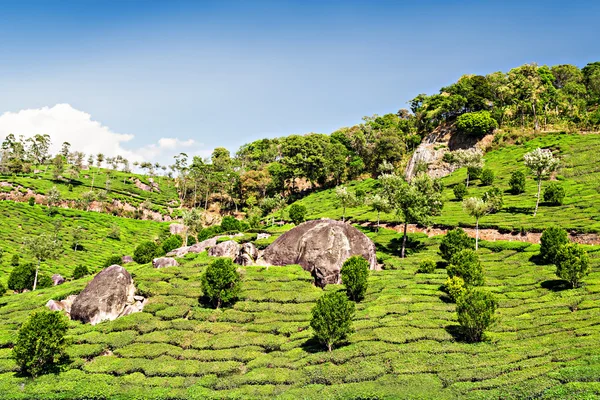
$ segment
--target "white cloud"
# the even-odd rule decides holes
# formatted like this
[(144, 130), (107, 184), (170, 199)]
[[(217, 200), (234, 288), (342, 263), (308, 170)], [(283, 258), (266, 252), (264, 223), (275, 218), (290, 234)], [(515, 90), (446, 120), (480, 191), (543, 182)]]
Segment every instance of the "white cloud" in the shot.
[(36, 134), (49, 134), (52, 142), (51, 153), (59, 152), (62, 142), (70, 142), (72, 150), (81, 151), (87, 154), (95, 154), (102, 153), (110, 157), (120, 155), (132, 161), (149, 161), (169, 164), (173, 162), (172, 156), (185, 151), (190, 157), (197, 155), (204, 157), (210, 155), (211, 151), (202, 148), (202, 144), (192, 139), (182, 140), (175, 138), (160, 138), (157, 143), (149, 144), (134, 150), (122, 146), (134, 138), (132, 134), (123, 134), (114, 132), (108, 127), (92, 119), (90, 114), (76, 109), (68, 104), (58, 104), (52, 107), (45, 107), (37, 109), (28, 109), (15, 112), (6, 112), (0, 116), (0, 139), (4, 139), (8, 134), (12, 133), (16, 136), (22, 135), (26, 137), (30, 137)]

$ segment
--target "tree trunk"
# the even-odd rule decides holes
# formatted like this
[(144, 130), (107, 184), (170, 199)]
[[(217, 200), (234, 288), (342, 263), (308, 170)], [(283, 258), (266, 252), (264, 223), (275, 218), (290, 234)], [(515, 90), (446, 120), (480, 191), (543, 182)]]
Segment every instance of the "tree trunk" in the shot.
[(468, 166), (467, 168), (467, 175), (466, 184), (466, 188), (470, 187), (469, 186), (469, 177)]
[(343, 212), (342, 221), (345, 222), (345, 214), (346, 208), (345, 205), (343, 208)]
[(327, 344), (328, 352), (330, 352), (331, 354), (332, 350), (332, 344), (329, 342), (327, 342)]
[(538, 176), (538, 188), (536, 201), (536, 205), (534, 213), (534, 217), (536, 216), (538, 209), (540, 197), (541, 187), (541, 176), (542, 175)]
[(405, 258), (405, 253), (407, 237), (407, 222), (405, 222), (404, 225), (403, 235), (403, 239), (401, 253), (401, 258)]
[(379, 233), (380, 221), (380, 211), (378, 211), (377, 214), (377, 230)]
[(38, 274), (40, 265), (40, 261), (38, 259), (38, 263), (36, 268), (34, 280), (33, 287), (32, 291), (35, 291), (37, 286)]
[(535, 104), (534, 102), (532, 105), (532, 107), (534, 115), (534, 130), (537, 131), (539, 130), (539, 123), (536, 111)]
[(476, 244), (475, 248), (476, 252), (478, 250), (479, 232), (479, 217), (477, 217), (476, 220)]

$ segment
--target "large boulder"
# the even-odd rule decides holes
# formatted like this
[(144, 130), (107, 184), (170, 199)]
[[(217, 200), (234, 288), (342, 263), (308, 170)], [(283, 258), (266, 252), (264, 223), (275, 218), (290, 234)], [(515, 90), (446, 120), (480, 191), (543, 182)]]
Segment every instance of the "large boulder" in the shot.
[(169, 225), (170, 234), (174, 235), (179, 234), (183, 234), (185, 230), (185, 226), (183, 224), (175, 223), (174, 223)]
[(241, 245), (241, 247), (234, 261), (236, 263), (240, 265), (245, 266), (254, 265), (254, 264), (258, 258), (259, 254), (258, 250), (253, 243), (248, 242)]
[(282, 235), (264, 250), (262, 260), (266, 263), (272, 265), (282, 265), (299, 264), (314, 276), (316, 285), (323, 287), (327, 284), (333, 284), (340, 283), (340, 271), (345, 260), (354, 255), (362, 256), (369, 262), (371, 270), (379, 269), (376, 258), (375, 244), (365, 235), (353, 226), (340, 221), (323, 219), (309, 221), (301, 224)]
[(152, 264), (154, 268), (162, 268), (174, 266), (179, 266), (179, 264), (174, 258), (166, 257), (159, 257), (161, 258), (156, 258), (152, 260)]
[(105, 320), (113, 320), (119, 317), (124, 311), (128, 304), (134, 304), (135, 287), (130, 273), (122, 267), (118, 265), (113, 265), (99, 272), (88, 284), (85, 288), (75, 299), (71, 308), (71, 318), (77, 320), (94, 325)]
[(218, 244), (210, 248), (208, 252), (208, 256), (219, 257), (228, 257), (234, 259), (238, 256), (240, 250), (240, 246), (236, 241), (230, 240)]

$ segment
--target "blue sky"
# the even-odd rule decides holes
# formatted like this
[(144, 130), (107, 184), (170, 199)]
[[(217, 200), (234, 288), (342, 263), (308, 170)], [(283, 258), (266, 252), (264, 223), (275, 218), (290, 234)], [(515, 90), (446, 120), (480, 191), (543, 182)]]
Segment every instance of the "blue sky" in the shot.
[[(313, 132), (329, 133), (338, 128), (358, 123), (363, 116), (397, 111), (418, 93), (432, 93), (467, 73), (485, 74), (531, 62), (550, 65), (568, 63), (581, 66), (600, 59), (600, 2), (510, 1), (296, 1), (120, 1), (2, 1), (0, 9), (0, 113), (40, 109), (66, 103), (75, 111), (63, 110), (64, 124), (76, 110), (89, 114), (89, 121), (98, 121), (107, 132), (123, 134), (117, 148), (165, 159), (188, 145), (193, 152), (204, 155), (217, 145), (236, 150), (241, 144), (264, 137)], [(46, 129), (40, 120), (53, 115), (53, 108), (42, 118), (33, 113), (11, 116), (5, 130)], [(96, 134), (91, 131), (82, 138), (67, 138), (75, 143), (89, 142)], [(180, 139), (161, 150), (160, 138)], [(61, 129), (58, 122), (49, 131)], [(15, 120), (29, 118), (26, 124)], [(81, 132), (88, 132), (81, 121)]]

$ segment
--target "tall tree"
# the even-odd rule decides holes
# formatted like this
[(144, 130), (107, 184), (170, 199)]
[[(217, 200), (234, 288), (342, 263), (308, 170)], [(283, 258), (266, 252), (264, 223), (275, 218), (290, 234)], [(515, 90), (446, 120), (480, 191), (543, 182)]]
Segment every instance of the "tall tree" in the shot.
[(559, 160), (553, 156), (552, 151), (548, 149), (537, 148), (537, 149), (524, 155), (524, 162), (526, 167), (529, 168), (536, 178), (538, 186), (534, 216), (536, 216), (538, 210), (541, 191), (541, 183), (543, 178), (548, 176), (558, 168), (559, 164)]
[(48, 260), (57, 258), (60, 250), (62, 246), (57, 237), (44, 233), (34, 237), (28, 237), (24, 239), (24, 246), (27, 252), (37, 260), (34, 282), (32, 291), (36, 290), (40, 264)]

